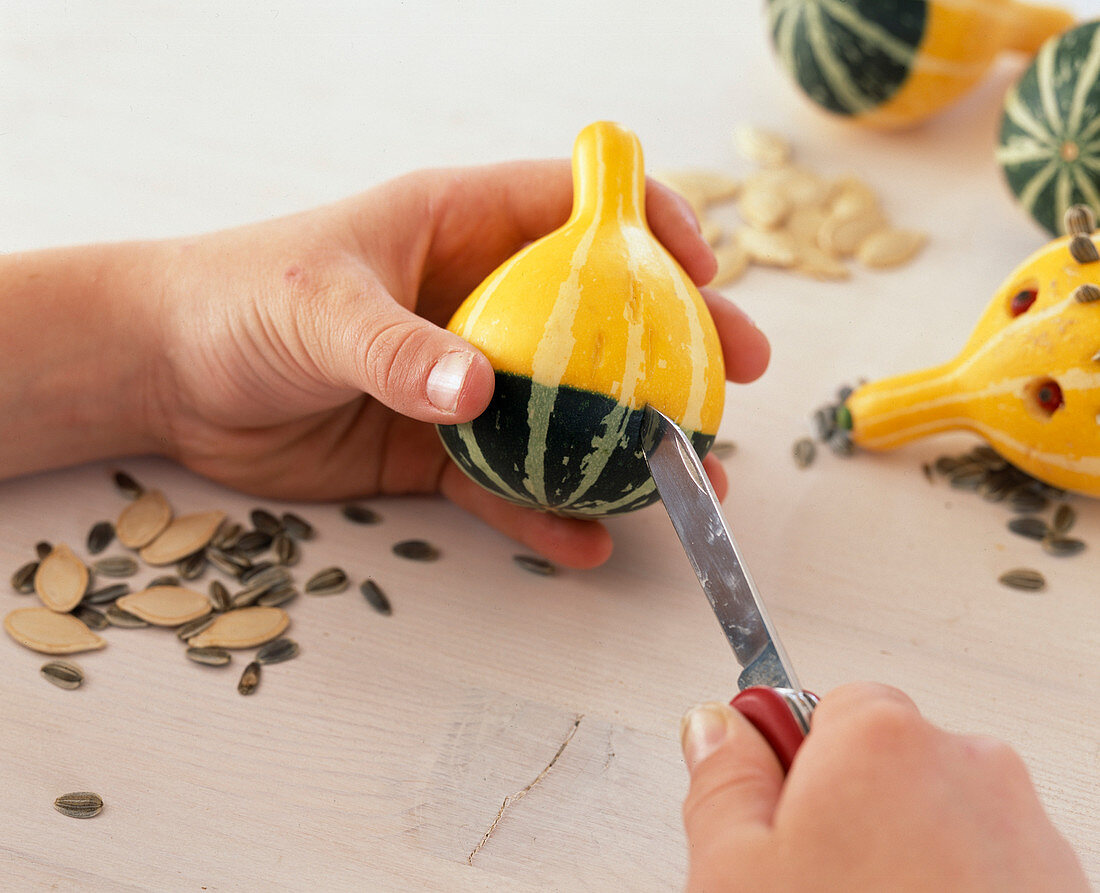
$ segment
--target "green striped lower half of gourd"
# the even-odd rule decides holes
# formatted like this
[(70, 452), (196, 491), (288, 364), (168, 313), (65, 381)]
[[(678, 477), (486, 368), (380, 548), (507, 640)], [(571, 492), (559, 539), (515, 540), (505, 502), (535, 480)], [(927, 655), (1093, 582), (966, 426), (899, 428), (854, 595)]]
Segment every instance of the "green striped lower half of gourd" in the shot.
[(1062, 234), (1065, 211), (1074, 204), (1086, 204), (1100, 214), (1100, 22), (1091, 22), (1045, 43), (1035, 60), (1005, 97), (996, 156), (1009, 186), (1024, 209), (1052, 235)]
[[(606, 395), (564, 385), (549, 387), (513, 373), (497, 372), (493, 398), (485, 411), (474, 421), (459, 425), (439, 426), (439, 433), (450, 456), (478, 484), (512, 502), (543, 508), (562, 514), (593, 517), (624, 513), (641, 508), (659, 499), (639, 444), (643, 411), (633, 409)], [(708, 451), (715, 436), (687, 431), (700, 457)]]

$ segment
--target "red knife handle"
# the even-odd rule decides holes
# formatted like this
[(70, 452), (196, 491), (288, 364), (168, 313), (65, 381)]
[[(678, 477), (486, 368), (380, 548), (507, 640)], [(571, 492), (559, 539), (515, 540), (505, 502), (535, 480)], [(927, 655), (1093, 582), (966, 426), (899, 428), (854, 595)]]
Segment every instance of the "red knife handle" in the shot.
[(819, 699), (810, 692), (759, 686), (752, 686), (742, 691), (731, 700), (730, 705), (747, 718), (766, 740), (780, 761), (784, 774), (788, 771), (796, 753), (809, 730), (811, 714)]

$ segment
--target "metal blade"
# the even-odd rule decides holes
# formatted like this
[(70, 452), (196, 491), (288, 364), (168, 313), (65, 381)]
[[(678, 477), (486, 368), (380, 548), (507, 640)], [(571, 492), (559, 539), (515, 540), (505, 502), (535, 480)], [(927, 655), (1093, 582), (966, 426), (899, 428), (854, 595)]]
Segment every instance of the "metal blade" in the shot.
[(678, 426), (659, 411), (647, 405), (643, 425), (643, 449), (656, 487), (705, 593), (742, 669), (737, 685), (742, 690), (753, 685), (766, 685), (779, 688), (800, 689), (789, 659), (783, 649), (723, 516), (718, 500), (691, 443)]

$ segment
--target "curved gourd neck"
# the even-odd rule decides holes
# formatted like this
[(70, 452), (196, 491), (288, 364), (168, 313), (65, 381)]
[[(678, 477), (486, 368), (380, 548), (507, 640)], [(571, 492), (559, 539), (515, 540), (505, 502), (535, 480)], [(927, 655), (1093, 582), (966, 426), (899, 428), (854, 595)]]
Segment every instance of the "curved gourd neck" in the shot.
[(1076, 22), (1075, 16), (1067, 10), (1044, 4), (1034, 4), (1017, 0), (1012, 0), (1005, 4), (1006, 24), (1005, 48), (1033, 56), (1046, 40), (1073, 27)]
[(957, 379), (958, 361), (954, 360), (946, 364), (877, 381), (857, 388), (845, 402), (852, 419), (852, 438), (858, 444), (870, 449), (889, 449), (933, 433), (964, 427), (967, 416), (961, 400)]
[(569, 223), (597, 221), (648, 228), (645, 217), (645, 177), (642, 150), (638, 138), (631, 132), (612, 122), (596, 122), (583, 129), (575, 142), (572, 162), (574, 193), (574, 203)]

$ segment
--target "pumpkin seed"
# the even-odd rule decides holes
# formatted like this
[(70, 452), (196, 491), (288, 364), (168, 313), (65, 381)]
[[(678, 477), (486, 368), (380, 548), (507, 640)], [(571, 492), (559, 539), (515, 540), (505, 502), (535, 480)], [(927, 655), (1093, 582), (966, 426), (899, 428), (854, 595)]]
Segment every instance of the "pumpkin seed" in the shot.
[(351, 522), (361, 524), (376, 524), (381, 520), (380, 516), (374, 511), (368, 507), (358, 504), (345, 504), (341, 510), (344, 517)]
[(1052, 534), (1042, 539), (1042, 548), (1049, 554), (1060, 557), (1075, 555), (1080, 553), (1086, 548), (1086, 544), (1079, 539)]
[(256, 647), (278, 637), (288, 626), (289, 618), (285, 611), (278, 607), (257, 606), (243, 608), (218, 615), (214, 623), (191, 640), (191, 644), (197, 647), (213, 646), (235, 649)]
[(147, 621), (136, 615), (122, 608), (117, 603), (109, 606), (105, 611), (105, 615), (110, 625), (121, 628), (143, 628), (150, 625)]
[(521, 568), (535, 574), (546, 576), (551, 576), (556, 574), (557, 570), (556, 566), (546, 559), (539, 557), (521, 554), (517, 554), (513, 556), (513, 561)]
[(106, 645), (106, 641), (94, 633), (79, 619), (70, 614), (56, 612), (46, 607), (17, 608), (4, 618), (4, 628), (11, 637), (24, 646), (36, 651), (49, 654), (66, 654), (99, 649)]
[(392, 547), (393, 553), (407, 559), (421, 561), (433, 561), (439, 559), (439, 553), (437, 549), (426, 541), (414, 539), (399, 542)]
[(184, 654), (191, 660), (197, 663), (210, 666), (223, 666), (231, 662), (231, 655), (226, 649), (218, 647), (188, 647)]
[(258, 530), (252, 530), (243, 534), (234, 547), (234, 552), (249, 558), (256, 556), (269, 548), (272, 541), (271, 535)]
[(714, 253), (717, 263), (717, 270), (710, 284), (716, 288), (736, 282), (744, 273), (750, 264), (751, 258), (747, 250), (735, 239), (730, 239), (714, 247)]
[(250, 516), (251, 523), (255, 529), (274, 537), (283, 531), (282, 524), (278, 518), (270, 512), (262, 508), (258, 508), (251, 511)]
[(295, 565), (299, 562), (301, 555), (297, 542), (286, 533), (280, 533), (275, 538), (273, 542), (273, 548), (278, 564), (285, 566), (291, 566)]
[(95, 572), (100, 575), (117, 578), (123, 578), (135, 575), (139, 569), (138, 563), (132, 558), (128, 556), (110, 556), (96, 560), (93, 565)]
[(115, 486), (122, 495), (129, 499), (137, 499), (144, 493), (144, 489), (131, 475), (124, 471), (120, 470), (116, 470), (113, 475), (113, 479)]
[(58, 544), (42, 562), (34, 576), (35, 590), (43, 604), (56, 611), (67, 612), (77, 605), (85, 594), (89, 578), (88, 567), (64, 544)]
[(172, 510), (163, 493), (158, 490), (152, 490), (141, 494), (120, 513), (115, 526), (116, 534), (120, 543), (129, 549), (139, 549), (149, 544), (168, 527), (172, 519)]
[(89, 554), (97, 554), (105, 550), (114, 538), (115, 532), (113, 524), (108, 521), (101, 521), (92, 526), (88, 534), (86, 543)]
[(281, 606), (286, 604), (298, 597), (299, 593), (291, 584), (282, 584), (271, 589), (266, 592), (257, 599), (256, 604), (262, 606)]
[(224, 512), (215, 510), (182, 516), (175, 519), (151, 542), (142, 548), (140, 553), (143, 560), (152, 565), (172, 564), (187, 556), (204, 549), (226, 516)]
[(792, 448), (792, 452), (795, 463), (799, 468), (808, 468), (812, 463), (816, 454), (816, 447), (813, 441), (806, 436), (795, 441)]
[(73, 690), (80, 687), (84, 680), (84, 673), (78, 665), (67, 661), (55, 660), (42, 665), (39, 672), (49, 681), (62, 689)]
[(1067, 503), (1060, 503), (1056, 509), (1051, 524), (1051, 528), (1054, 533), (1061, 534), (1067, 533), (1073, 526), (1076, 520), (1076, 513), (1072, 507)]
[(122, 597), (117, 601), (116, 606), (154, 625), (174, 627), (206, 615), (211, 612), (211, 605), (205, 594), (181, 587), (156, 587)]
[(1071, 238), (1069, 245), (1069, 250), (1073, 258), (1078, 262), (1082, 264), (1088, 264), (1100, 260), (1100, 254), (1089, 235), (1077, 234)]
[(347, 588), (349, 581), (346, 572), (336, 567), (330, 567), (317, 572), (306, 582), (304, 589), (307, 594), (314, 595), (325, 595), (338, 593), (343, 591)]
[(249, 559), (226, 552), (219, 548), (212, 546), (206, 549), (206, 558), (215, 568), (232, 577), (238, 577), (250, 567)]
[(299, 516), (293, 513), (287, 512), (282, 515), (281, 520), (282, 526), (284, 530), (288, 535), (297, 540), (308, 540), (313, 538), (314, 534), (314, 528), (306, 521)]
[(797, 243), (791, 235), (784, 231), (766, 231), (753, 229), (749, 227), (739, 227), (736, 232), (735, 238), (748, 254), (752, 260), (761, 265), (780, 268), (791, 268), (801, 259)]
[(246, 666), (238, 684), (238, 692), (242, 695), (251, 695), (259, 685), (261, 673), (261, 665), (258, 661), (253, 661)]
[(39, 566), (39, 561), (32, 561), (25, 564), (15, 571), (11, 578), (11, 584), (13, 589), (17, 592), (24, 594), (29, 594), (35, 592), (34, 582), (34, 578)]
[(300, 652), (299, 645), (293, 640), (286, 638), (279, 638), (268, 643), (260, 648), (255, 655), (256, 662), (263, 664), (272, 664), (287, 661), (297, 656)]
[(36, 544), (35, 549), (38, 559), (41, 560), (49, 555), (53, 548), (52, 542), (44, 541), (40, 541)]
[(53, 804), (56, 810), (69, 817), (84, 819), (94, 817), (100, 813), (104, 805), (101, 796), (92, 792), (72, 792), (57, 797)]
[(91, 630), (99, 631), (108, 627), (109, 623), (103, 612), (96, 608), (82, 602), (73, 610), (72, 614), (83, 622)]
[(1095, 230), (1096, 226), (1095, 217), (1090, 207), (1086, 205), (1075, 205), (1068, 208), (1064, 215), (1065, 232), (1072, 235), (1083, 234), (1089, 234)]
[(788, 162), (791, 155), (791, 145), (776, 133), (749, 124), (737, 128), (733, 135), (734, 144), (738, 152), (746, 159), (767, 167), (777, 167)]
[(747, 185), (742, 192), (738, 208), (739, 213), (747, 223), (759, 230), (773, 230), (781, 226), (790, 214), (794, 206), (789, 198), (782, 193), (761, 182)]
[(177, 637), (184, 642), (206, 629), (214, 622), (216, 615), (210, 613), (187, 622), (180, 626), (177, 630)]
[(1002, 573), (998, 579), (1002, 584), (1012, 588), (1027, 591), (1038, 591), (1045, 588), (1046, 582), (1042, 574), (1036, 570), (1025, 568), (1018, 568)]
[(207, 564), (207, 559), (204, 551), (199, 551), (180, 560), (177, 564), (177, 572), (180, 578), (188, 581), (196, 579), (201, 576), (205, 572)]
[[(120, 597), (129, 594), (131, 590), (129, 585), (125, 583), (118, 583), (99, 588), (87, 593), (82, 600), (80, 604), (87, 605), (97, 605), (106, 604), (114, 601)], [(151, 587), (155, 583), (149, 583)]]
[(1080, 303), (1091, 303), (1100, 300), (1100, 287), (1090, 283), (1084, 283), (1075, 288), (1072, 294), (1073, 299)]
[[(372, 579), (367, 578), (360, 586), (360, 591), (368, 603), (378, 612), (387, 616), (392, 614), (392, 607), (388, 598)], [(530, 556), (515, 556), (518, 564), (521, 558), (526, 559)]]
[(886, 227), (886, 221), (878, 207), (848, 214), (832, 211), (823, 222), (818, 234), (818, 245), (829, 254), (839, 258), (849, 257), (856, 254), (861, 245), (871, 236)]
[(209, 586), (209, 596), (214, 611), (219, 613), (232, 609), (232, 604), (231, 597), (226, 586), (220, 580), (212, 580)]
[(1008, 522), (1008, 529), (1018, 535), (1037, 540), (1042, 540), (1050, 533), (1050, 529), (1046, 521), (1039, 517), (1027, 515), (1020, 517), (1014, 518)]

